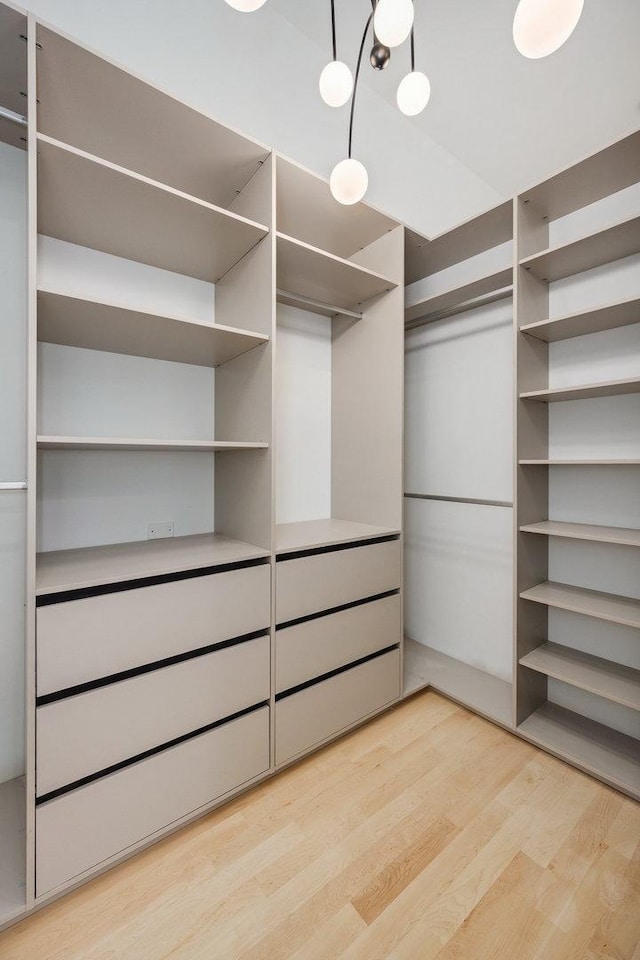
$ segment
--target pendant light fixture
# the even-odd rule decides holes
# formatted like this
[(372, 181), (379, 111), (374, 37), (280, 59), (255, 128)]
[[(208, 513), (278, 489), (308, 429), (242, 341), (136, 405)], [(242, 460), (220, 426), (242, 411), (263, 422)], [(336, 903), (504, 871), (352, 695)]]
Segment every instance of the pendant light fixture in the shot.
[(264, 5), (267, 0), (226, 0), (227, 4), (234, 9), (240, 12), (254, 12)]
[(431, 90), (430, 82), (425, 74), (415, 70), (415, 53), (414, 32), (412, 27), (411, 34), (411, 72), (407, 74), (399, 84), (397, 92), (397, 104), (402, 113), (412, 117), (417, 115), (423, 111), (427, 105), (430, 98)]
[(414, 8), (412, 0), (379, 0), (375, 6), (374, 21), (374, 32), (381, 43), (390, 48), (399, 46), (407, 39), (412, 29), (414, 20)]
[(347, 102), (353, 91), (353, 78), (349, 67), (343, 62), (337, 59), (336, 31), (335, 20), (335, 1), (331, 0), (331, 18), (333, 58), (322, 70), (319, 80), (319, 90), (322, 98), (327, 105), (338, 108)]
[(584, 0), (520, 0), (513, 20), (513, 37), (516, 48), (522, 55), (530, 59), (539, 59), (550, 55), (560, 48), (569, 38), (577, 26), (583, 10)]

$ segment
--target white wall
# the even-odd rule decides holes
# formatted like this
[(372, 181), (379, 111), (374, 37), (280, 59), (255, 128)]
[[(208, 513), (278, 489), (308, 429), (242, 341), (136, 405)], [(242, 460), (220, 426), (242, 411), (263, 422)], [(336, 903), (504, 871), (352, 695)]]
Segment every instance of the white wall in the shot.
[(325, 518), (331, 516), (331, 320), (327, 317), (279, 304), (277, 317), (276, 382), (276, 403), (277, 483), (276, 521), (282, 523)]
[[(26, 474), (26, 207), (26, 156), (24, 152), (0, 143), (0, 456), (0, 482), (23, 481)], [(22, 492), (0, 492), (0, 783), (20, 775), (24, 769), (23, 726), (24, 704), (24, 630), (26, 494)]]
[[(512, 303), (504, 301), (425, 326), (407, 334), (405, 362), (405, 492), (506, 501), (512, 501)], [(405, 625), (408, 636), (510, 682), (512, 673), (512, 508), (405, 499)]]

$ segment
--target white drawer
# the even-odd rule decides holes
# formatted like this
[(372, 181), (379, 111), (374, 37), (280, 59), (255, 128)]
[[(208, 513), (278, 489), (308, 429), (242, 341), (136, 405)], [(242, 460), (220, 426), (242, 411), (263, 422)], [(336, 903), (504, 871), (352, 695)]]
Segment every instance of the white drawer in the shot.
[(39, 707), (37, 711), (37, 795), (41, 796), (189, 733), (268, 699), (270, 695), (270, 637), (265, 636), (101, 687)]
[(41, 896), (79, 875), (264, 772), (269, 767), (269, 708), (264, 707), (39, 806), (36, 810), (36, 893)]
[(401, 548), (399, 539), (347, 549), (343, 549), (280, 561), (276, 563), (276, 622), (280, 624), (310, 614), (398, 588), (401, 581)]
[(276, 693), (282, 692), (384, 648), (401, 642), (401, 606), (400, 595), (396, 595), (369, 602), (276, 631)]
[(400, 655), (398, 649), (389, 652), (280, 700), (276, 704), (276, 764), (283, 764), (314, 745), (336, 735), (345, 728), (366, 717), (396, 699), (400, 692)]
[(37, 609), (37, 692), (40, 696), (249, 633), (267, 628), (270, 623), (270, 565), (259, 565), (213, 574), (43, 606)]

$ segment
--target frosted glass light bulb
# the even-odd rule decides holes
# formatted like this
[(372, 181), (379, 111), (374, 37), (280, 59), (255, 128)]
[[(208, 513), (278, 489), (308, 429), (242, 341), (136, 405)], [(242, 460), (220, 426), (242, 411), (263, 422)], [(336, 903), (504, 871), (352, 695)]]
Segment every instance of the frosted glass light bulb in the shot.
[(430, 98), (431, 90), (430, 82), (424, 73), (417, 71), (412, 71), (403, 78), (398, 87), (397, 94), (397, 104), (402, 113), (408, 116), (416, 116), (424, 110)]
[(353, 88), (353, 78), (349, 67), (341, 61), (333, 60), (328, 63), (322, 71), (319, 80), (319, 91), (324, 102), (331, 107), (339, 107), (345, 104), (351, 95)]
[(263, 6), (266, 0), (226, 0), (227, 4), (237, 11), (244, 12), (253, 12)]
[(366, 169), (362, 163), (352, 158), (341, 160), (334, 168), (330, 178), (330, 187), (333, 197), (342, 204), (351, 205), (361, 201), (367, 191), (368, 183), (368, 175)]
[(524, 56), (531, 59), (538, 59), (550, 55), (562, 46), (572, 34), (581, 16), (585, 0), (520, 0), (513, 20), (513, 37), (516, 48)]
[(374, 31), (379, 41), (384, 45), (391, 48), (398, 46), (406, 40), (412, 29), (414, 18), (414, 6), (412, 0), (378, 0), (374, 15)]

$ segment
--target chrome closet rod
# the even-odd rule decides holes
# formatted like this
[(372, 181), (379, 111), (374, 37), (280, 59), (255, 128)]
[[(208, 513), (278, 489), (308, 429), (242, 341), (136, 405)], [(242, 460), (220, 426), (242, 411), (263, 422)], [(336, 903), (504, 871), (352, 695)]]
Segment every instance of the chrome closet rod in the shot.
[(13, 481), (11, 482), (0, 482), (0, 492), (16, 491), (17, 490), (27, 490), (27, 481)]
[(434, 501), (439, 501), (459, 503), (490, 506), (506, 508), (513, 508), (513, 502), (480, 498), (469, 498), (449, 496), (411, 493), (404, 493), (404, 498)]
[(0, 118), (3, 118), (18, 125), (26, 127), (28, 124), (27, 118), (24, 116), (0, 105)]

